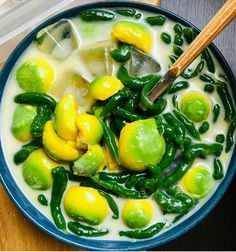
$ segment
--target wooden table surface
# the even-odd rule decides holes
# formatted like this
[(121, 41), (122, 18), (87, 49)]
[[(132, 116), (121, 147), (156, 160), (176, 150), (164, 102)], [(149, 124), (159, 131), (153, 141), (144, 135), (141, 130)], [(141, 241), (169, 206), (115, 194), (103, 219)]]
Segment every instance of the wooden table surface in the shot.
[[(200, 224), (192, 230), (180, 238), (158, 248), (161, 250), (236, 250), (236, 205), (235, 188), (236, 180), (235, 178), (223, 199), (209, 216)], [(53, 251), (62, 250), (78, 250), (78, 249), (60, 242), (51, 237), (40, 230), (27, 220), (20, 212), (11, 201), (0, 184), (0, 250), (49, 250)], [(161, 5), (165, 8), (185, 17), (201, 29), (220, 7), (225, 2), (222, 0), (163, 0)], [(223, 54), (232, 68), (235, 75), (236, 73), (236, 48), (235, 44), (236, 38), (236, 23), (235, 21), (214, 41)], [(148, 2), (157, 3), (157, 0), (142, 0)]]

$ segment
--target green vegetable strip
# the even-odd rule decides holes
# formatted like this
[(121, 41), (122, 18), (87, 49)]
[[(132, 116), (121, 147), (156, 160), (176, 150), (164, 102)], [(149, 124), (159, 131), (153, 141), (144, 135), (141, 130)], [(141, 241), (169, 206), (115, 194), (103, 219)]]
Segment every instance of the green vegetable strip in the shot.
[(202, 81), (213, 84), (215, 84), (215, 82), (211, 77), (206, 74), (201, 74), (199, 77)]
[(223, 178), (224, 177), (224, 173), (223, 166), (220, 160), (215, 158), (214, 161), (214, 168), (213, 177), (215, 180), (219, 180)]
[(156, 26), (154, 25), (160, 26), (164, 25), (164, 24), (166, 20), (165, 16), (159, 15), (158, 16), (148, 17), (146, 18), (146, 22), (152, 26)]
[(163, 116), (167, 122), (168, 123), (175, 129), (175, 139), (176, 143), (180, 146), (181, 149), (183, 149), (183, 141), (185, 137), (185, 128), (183, 124), (179, 121), (169, 112), (167, 114), (166, 112)]
[(206, 133), (209, 129), (210, 126), (208, 122), (206, 121), (204, 121), (199, 128), (199, 133), (202, 134)]
[(166, 192), (166, 190), (157, 190), (153, 197), (154, 199), (162, 209), (164, 212), (168, 213), (172, 213), (179, 214), (188, 212), (194, 205), (195, 207), (196, 202), (193, 198), (183, 192), (179, 191), (174, 193), (171, 195)]
[(178, 81), (180, 82), (173, 83), (170, 87), (169, 89), (168, 87), (168, 94), (172, 94), (178, 91), (185, 89), (189, 87), (189, 83), (186, 81)]
[(236, 126), (236, 119), (234, 119), (229, 126), (226, 137), (226, 143), (225, 152), (228, 153), (233, 145), (234, 141), (234, 133)]
[(232, 98), (231, 97), (230, 93), (226, 84), (221, 82), (220, 85), (216, 86), (218, 87), (216, 88), (219, 95), (223, 104), (225, 111), (225, 120), (229, 120), (229, 121), (234, 119), (235, 117), (235, 109)]
[(18, 165), (25, 161), (32, 152), (37, 149), (41, 147), (42, 147), (42, 139), (40, 138), (38, 139), (32, 140), (30, 143), (23, 145), (21, 149), (16, 153), (15, 154), (13, 159), (15, 164)]
[(193, 144), (185, 151), (184, 155), (187, 161), (193, 161), (195, 158), (200, 157), (204, 157), (208, 155), (213, 154), (216, 156), (220, 156), (223, 149), (223, 147), (222, 145), (217, 143), (212, 144), (208, 144), (200, 143), (198, 144)]
[(128, 88), (124, 88), (116, 94), (111, 97), (111, 99), (107, 102), (102, 111), (100, 115), (101, 119), (102, 118), (106, 117), (109, 113), (113, 111), (113, 109), (117, 107), (121, 101), (132, 96), (132, 94)]
[(150, 83), (157, 83), (160, 78), (158, 77), (160, 76), (152, 75), (152, 74), (141, 77), (137, 77), (129, 76), (127, 68), (125, 66), (121, 66), (118, 71), (117, 74), (117, 78), (126, 86), (131, 89), (134, 89), (135, 91), (140, 90), (147, 84)]
[(46, 206), (48, 206), (48, 200), (46, 198), (44, 194), (39, 194), (37, 200), (38, 198), (38, 201), (41, 205)]
[(110, 208), (113, 213), (113, 214), (112, 218), (114, 219), (118, 219), (119, 217), (119, 210), (117, 205), (113, 198), (107, 193), (101, 190), (99, 190), (99, 193), (106, 198), (108, 204)]
[(180, 180), (191, 166), (192, 165), (192, 161), (188, 162), (181, 162), (175, 170), (169, 175), (164, 178), (160, 183), (160, 188), (167, 188), (173, 185)]
[(98, 118), (101, 123), (103, 127), (103, 133), (104, 139), (108, 147), (111, 152), (112, 155), (117, 163), (118, 164), (120, 164), (118, 153), (118, 148), (115, 140), (115, 136), (111, 129), (109, 127), (102, 119), (98, 117)]
[(114, 115), (124, 119), (127, 121), (132, 122), (137, 120), (141, 120), (144, 119), (144, 116), (134, 113), (133, 113), (121, 108), (116, 108), (118, 109), (115, 109), (113, 113)]
[(54, 112), (54, 110), (56, 106), (56, 102), (54, 98), (48, 95), (43, 93), (33, 92), (25, 92), (20, 94), (19, 93), (16, 97), (15, 95), (14, 101), (17, 103), (22, 104), (42, 105), (48, 105)]
[(151, 226), (146, 229), (140, 230), (124, 231), (120, 231), (119, 234), (120, 236), (124, 236), (135, 239), (145, 239), (150, 238), (156, 235), (157, 234), (164, 228), (165, 224), (160, 222)]
[(129, 60), (131, 56), (131, 51), (132, 49), (130, 45), (124, 44), (120, 44), (122, 45), (118, 45), (118, 48), (114, 49), (110, 52), (111, 57), (116, 61), (119, 62), (125, 62)]
[(178, 34), (182, 34), (183, 30), (182, 26), (179, 24), (175, 24), (173, 28), (175, 33)]
[(126, 120), (125, 120), (121, 118), (117, 118), (119, 117), (115, 118), (114, 124), (115, 124), (117, 130), (120, 132), (125, 125), (127, 124)]
[(192, 29), (190, 28), (184, 28), (183, 30), (183, 34), (185, 39), (188, 44), (189, 44), (195, 39), (196, 35)]
[(184, 41), (181, 35), (180, 34), (176, 34), (174, 38), (174, 44), (180, 46), (182, 46), (184, 42)]
[(125, 184), (125, 187), (129, 189), (130, 189), (135, 186), (137, 182), (138, 182), (140, 178), (145, 178), (147, 174), (145, 173), (137, 173), (139, 174), (134, 174), (130, 176)]
[(34, 119), (30, 127), (30, 132), (33, 137), (37, 138), (42, 136), (45, 123), (52, 118), (52, 112), (49, 106), (45, 104), (46, 105), (39, 105), (37, 108), (37, 114)]
[(144, 86), (141, 93), (141, 102), (142, 106), (147, 108), (148, 110), (156, 115), (160, 114), (165, 108), (167, 103), (165, 99), (162, 97), (160, 97), (154, 102), (149, 99), (149, 95), (153, 88), (157, 85), (158, 85), (158, 81), (159, 81), (161, 77), (159, 76), (156, 83), (149, 83)]
[(168, 33), (164, 32), (161, 33), (161, 38), (164, 43), (169, 44), (171, 43), (171, 37)]
[(129, 110), (128, 111), (133, 113), (139, 104), (140, 102), (140, 93), (137, 92), (133, 94), (132, 98), (130, 98), (125, 102), (124, 107), (125, 110)]
[(63, 195), (64, 192), (67, 186), (68, 179), (66, 171), (63, 166), (58, 166), (52, 170), (53, 184), (51, 198), (50, 207), (52, 216), (57, 228), (65, 232), (67, 231), (66, 226), (66, 222), (60, 208), (61, 202)]
[(179, 56), (183, 53), (183, 49), (180, 47), (174, 44), (173, 47), (173, 52), (178, 56)]
[(114, 12), (106, 10), (85, 10), (81, 12), (79, 14), (82, 20), (83, 19), (85, 21), (108, 21), (113, 20), (115, 16), (116, 16)]
[(130, 176), (131, 174), (126, 172), (114, 173), (100, 172), (99, 175), (99, 179), (106, 181), (113, 181), (119, 183), (125, 183)]
[(211, 56), (210, 52), (207, 48), (201, 53), (203, 54), (201, 54), (206, 63), (208, 71), (212, 73), (215, 73), (215, 67), (214, 62)]
[(200, 136), (196, 128), (195, 127), (194, 123), (191, 121), (185, 116), (180, 112), (176, 110), (173, 110), (173, 112), (176, 117), (185, 127), (191, 135), (193, 137), (198, 140), (200, 140)]
[(130, 17), (134, 17), (136, 13), (136, 10), (132, 9), (129, 9), (126, 8), (122, 9), (117, 9), (114, 11), (120, 15)]
[(218, 104), (214, 104), (212, 111), (213, 115), (213, 122), (215, 123), (217, 121), (220, 111), (220, 105)]
[(190, 79), (195, 77), (199, 75), (202, 71), (204, 67), (205, 63), (204, 60), (201, 60), (199, 64), (198, 64), (196, 68), (192, 73), (188, 74), (182, 73), (181, 76), (186, 79)]
[(108, 190), (112, 191), (116, 193), (122, 197), (132, 199), (142, 199), (147, 198), (147, 196), (145, 192), (141, 192), (129, 189), (128, 189), (113, 181), (105, 181), (97, 178), (93, 176), (90, 178), (96, 183), (102, 187), (106, 190)]
[(173, 142), (167, 142), (166, 145), (166, 149), (163, 157), (160, 162), (159, 164), (153, 165), (148, 166), (148, 168), (153, 175), (153, 178), (147, 179), (145, 180), (144, 185), (145, 188), (153, 188), (157, 187), (160, 181), (160, 175), (164, 169), (168, 167), (174, 160), (176, 153), (177, 149)]
[(109, 231), (106, 229), (100, 229), (100, 230), (90, 226), (84, 225), (78, 222), (69, 222), (68, 225), (68, 229), (72, 232), (78, 236), (95, 237), (103, 236), (104, 235), (108, 234)]

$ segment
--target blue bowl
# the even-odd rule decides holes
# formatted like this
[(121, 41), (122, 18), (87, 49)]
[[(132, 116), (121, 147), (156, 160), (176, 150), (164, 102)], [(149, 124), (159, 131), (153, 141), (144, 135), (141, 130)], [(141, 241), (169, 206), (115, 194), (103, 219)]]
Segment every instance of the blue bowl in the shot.
[[(8, 168), (2, 151), (3, 147), (1, 145), (0, 154), (0, 164), (1, 168), (0, 173), (0, 177), (3, 185), (6, 191), (24, 215), (43, 231), (62, 241), (75, 246), (89, 250), (141, 250), (153, 248), (161, 245), (180, 236), (192, 228), (204, 218), (210, 212), (223, 196), (229, 185), (236, 171), (236, 152), (235, 147), (227, 173), (212, 197), (197, 211), (187, 219), (173, 227), (173, 228), (151, 239), (147, 240), (133, 242), (127, 241), (98, 240), (81, 238), (71, 234), (66, 234), (57, 229), (51, 221), (50, 221), (35, 208), (28, 200), (21, 191), (15, 182)], [(2, 97), (3, 90), (9, 75), (11, 71), (18, 59), (31, 43), (39, 31), (44, 28), (63, 18), (68, 18), (77, 15), (80, 11), (92, 8), (121, 7), (125, 7), (123, 6), (154, 12), (152, 13), (162, 14), (175, 21), (192, 28), (199, 32), (197, 28), (189, 22), (181, 17), (171, 12), (161, 8), (142, 3), (134, 2), (125, 2), (119, 1), (117, 2), (101, 2), (83, 5), (63, 12), (48, 19), (28, 34), (15, 49), (9, 57), (2, 70), (0, 76), (0, 96)], [(233, 94), (235, 99), (236, 81), (229, 66), (220, 52), (212, 43), (210, 47), (212, 51), (219, 61), (222, 67), (227, 75), (232, 86)]]

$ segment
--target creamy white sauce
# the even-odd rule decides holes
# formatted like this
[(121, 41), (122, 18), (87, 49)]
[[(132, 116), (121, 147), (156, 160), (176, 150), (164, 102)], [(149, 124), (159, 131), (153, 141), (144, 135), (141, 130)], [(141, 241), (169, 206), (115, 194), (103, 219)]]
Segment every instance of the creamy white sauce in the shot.
[[(24, 194), (37, 209), (45, 216), (52, 221), (49, 207), (42, 206), (37, 200), (38, 195), (42, 192), (31, 189), (24, 181), (22, 174), (22, 165), (16, 166), (13, 161), (13, 154), (20, 149), (23, 144), (14, 138), (10, 130), (14, 111), (17, 105), (13, 102), (14, 96), (22, 92), (17, 83), (15, 77), (15, 70), (25, 59), (35, 56), (42, 56), (51, 63), (55, 71), (55, 77), (53, 85), (54, 90), (63, 84), (71, 74), (75, 74), (82, 75), (89, 83), (94, 78), (87, 67), (82, 61), (79, 56), (80, 49), (95, 43), (110, 40), (112, 24), (118, 21), (106, 22), (88, 23), (83, 21), (78, 18), (73, 18), (74, 27), (77, 27), (80, 41), (79, 48), (74, 51), (68, 58), (62, 61), (56, 60), (50, 55), (39, 52), (33, 43), (20, 58), (13, 69), (5, 87), (1, 107), (1, 136), (4, 155), (11, 173), (18, 186)], [(168, 19), (164, 26), (148, 26), (153, 34), (154, 41), (152, 50), (150, 54), (161, 66), (161, 70), (160, 74), (167, 72), (170, 62), (167, 56), (173, 54), (171, 45), (164, 44), (160, 37), (161, 32), (168, 32), (174, 39), (174, 34), (173, 27), (175, 23)], [(207, 133), (201, 135), (202, 142), (209, 143), (214, 142), (216, 135), (220, 133), (225, 134), (229, 123), (224, 120), (224, 111), (219, 95), (215, 92), (208, 96), (212, 104), (219, 103), (222, 108), (217, 122), (211, 125)], [(125, 240), (129, 238), (121, 237), (118, 234), (120, 230), (129, 230), (122, 221), (121, 212), (125, 199), (117, 198), (116, 201), (118, 203), (120, 211), (120, 216), (119, 220), (112, 219), (112, 213), (108, 216), (104, 222), (97, 227), (100, 228), (109, 228), (109, 234), (102, 239)], [(162, 221), (166, 221), (168, 227), (176, 215), (170, 214), (163, 215), (159, 206), (151, 198), (150, 200), (153, 206), (154, 212), (151, 224)], [(191, 90), (203, 92), (204, 83), (197, 77), (189, 80), (190, 87), (186, 90), (178, 92), (178, 100), (180, 100), (182, 95)], [(207, 197), (199, 201), (196, 207), (180, 220), (177, 224), (186, 219), (200, 208), (214, 193), (220, 182), (215, 181), (214, 186)], [(196, 159), (193, 165), (204, 165), (213, 174), (213, 156), (209, 156), (205, 159)], [(224, 72), (216, 59), (212, 54), (216, 68), (215, 74), (208, 73), (205, 65), (203, 73), (207, 73), (213, 77), (217, 77)], [(224, 167), (224, 172), (226, 173), (232, 152), (227, 154), (223, 151), (220, 157)], [(78, 96), (77, 90), (71, 86), (57, 96), (55, 91), (54, 96), (58, 100), (63, 93), (73, 92)], [(172, 100), (171, 102), (172, 95), (168, 95), (168, 104), (165, 111), (173, 110)], [(43, 192), (43, 193), (50, 202), (51, 189)], [(124, 20), (130, 20), (138, 22), (143, 22), (143, 18), (139, 20), (135, 20), (131, 18), (121, 17)], [(189, 67), (194, 68), (199, 61), (198, 57)], [(85, 37), (85, 30), (90, 31), (90, 36)], [(68, 184), (68, 186), (79, 184), (71, 181)], [(81, 106), (81, 110), (88, 110), (87, 106)], [(114, 66), (113, 72), (114, 76), (118, 66)], [(65, 219), (69, 222), (70, 218), (64, 213)], [(212, 115), (210, 115), (207, 121), (212, 122)], [(144, 12), (144, 17), (153, 15)], [(179, 77), (177, 81), (185, 79)], [(165, 228), (162, 232), (164, 232), (170, 228)], [(183, 48), (188, 46), (184, 43)]]

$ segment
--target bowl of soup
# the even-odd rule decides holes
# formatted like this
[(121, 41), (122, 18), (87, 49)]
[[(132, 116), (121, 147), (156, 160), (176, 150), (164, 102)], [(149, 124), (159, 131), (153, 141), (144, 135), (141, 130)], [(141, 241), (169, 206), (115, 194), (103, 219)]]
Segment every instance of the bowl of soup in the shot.
[(3, 67), (0, 78), (1, 86), (1, 180), (7, 192), (18, 207), (32, 222), (47, 233), (64, 242), (87, 249), (100, 250), (136, 250), (152, 248), (178, 237), (202, 220), (213, 208), (224, 194), (235, 172), (234, 150), (235, 110), (235, 94), (231, 91), (236, 82), (230, 68), (216, 47), (212, 44), (201, 53), (194, 61), (156, 101), (152, 102), (147, 95), (198, 34), (199, 30), (186, 20), (164, 9), (140, 3), (104, 2), (79, 6), (50, 18), (36, 28), (17, 46)]

